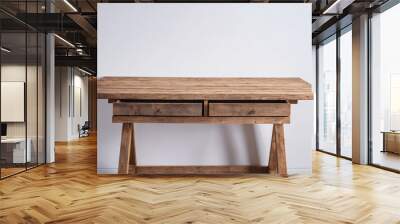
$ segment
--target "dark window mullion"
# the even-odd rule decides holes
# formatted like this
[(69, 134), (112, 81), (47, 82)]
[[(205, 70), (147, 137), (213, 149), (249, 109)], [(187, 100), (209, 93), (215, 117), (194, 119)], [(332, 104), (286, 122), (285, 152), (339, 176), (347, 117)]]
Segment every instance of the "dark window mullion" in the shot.
[(319, 147), (319, 112), (320, 108), (319, 101), (319, 45), (316, 45), (316, 59), (315, 57), (316, 63), (316, 95), (315, 93), (316, 97), (316, 148), (318, 151)]
[(340, 89), (341, 81), (341, 66), (340, 59), (340, 40), (341, 32), (337, 30), (336, 37), (336, 152), (337, 156), (341, 157), (341, 109), (340, 105), (341, 101), (341, 87)]
[(372, 66), (371, 62), (372, 52), (372, 27), (371, 23), (372, 17), (372, 11), (368, 12), (367, 29), (367, 44), (368, 48), (367, 59), (367, 68), (368, 66), (367, 73), (367, 105), (367, 117), (368, 121), (367, 128), (367, 137), (368, 145), (367, 143), (368, 157), (368, 164), (373, 164), (373, 156), (372, 135)]
[[(29, 169), (28, 168), (27, 161), (28, 160), (27, 153), (28, 146), (27, 135), (28, 130), (27, 126), (28, 122), (27, 115), (27, 91), (28, 75), (27, 77), (28, 71), (28, 27), (26, 23), (25, 24), (25, 79), (24, 98), (24, 111), (25, 131), (25, 170)], [(25, 2), (25, 21), (27, 21), (27, 0)]]
[[(40, 165), (39, 164), (39, 33), (37, 30), (36, 35), (36, 79), (36, 166)], [(37, 0), (36, 3), (36, 13), (39, 13), (39, 1)]]

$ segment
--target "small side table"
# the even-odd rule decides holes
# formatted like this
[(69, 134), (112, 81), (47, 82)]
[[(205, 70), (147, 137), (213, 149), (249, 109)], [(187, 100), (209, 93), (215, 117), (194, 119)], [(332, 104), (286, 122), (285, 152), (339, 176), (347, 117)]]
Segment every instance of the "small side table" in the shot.
[(400, 154), (400, 131), (384, 131), (383, 134), (383, 151), (381, 152), (389, 152), (393, 153)]

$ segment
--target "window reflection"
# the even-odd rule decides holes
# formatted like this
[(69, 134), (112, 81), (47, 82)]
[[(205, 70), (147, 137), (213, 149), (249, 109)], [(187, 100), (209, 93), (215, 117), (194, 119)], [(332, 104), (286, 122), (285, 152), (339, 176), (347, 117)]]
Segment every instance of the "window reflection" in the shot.
[[(0, 13), (0, 42), (1, 52), (0, 63), (1, 69), (0, 82), (1, 96), (0, 100), (1, 120), (0, 168), (0, 178), (4, 178), (11, 175), (24, 171), (28, 168), (32, 168), (45, 162), (45, 60), (46, 56), (45, 49), (45, 35), (31, 27), (1, 12)], [(33, 13), (39, 13), (43, 12), (44, 1), (34, 1), (30, 2), (18, 1), (9, 1), (5, 2), (1, 1), (0, 6), (20, 15), (26, 12)]]
[(371, 96), (372, 96), (371, 103), (372, 109), (371, 114), (372, 128), (371, 132), (372, 136), (372, 163), (378, 165), (397, 170), (400, 170), (400, 90), (400, 64), (398, 60), (398, 55), (400, 51), (400, 33), (398, 26), (400, 19), (400, 5), (397, 5), (392, 8), (382, 13), (374, 15), (371, 20), (372, 26), (372, 53)]
[(340, 101), (341, 141), (341, 145), (340, 149), (341, 155), (350, 158), (352, 157), (352, 34), (350, 29), (349, 31), (345, 33), (340, 36)]
[(336, 40), (334, 39), (327, 43), (319, 46), (318, 50), (319, 78), (318, 94), (319, 116), (319, 149), (325, 151), (332, 153), (336, 153)]

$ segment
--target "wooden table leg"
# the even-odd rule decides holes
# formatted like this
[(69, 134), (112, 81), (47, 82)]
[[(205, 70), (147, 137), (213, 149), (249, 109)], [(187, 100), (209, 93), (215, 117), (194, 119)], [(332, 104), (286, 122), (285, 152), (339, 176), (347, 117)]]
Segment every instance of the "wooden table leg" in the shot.
[(270, 154), (269, 165), (268, 165), (270, 173), (276, 174), (277, 172), (280, 176), (284, 177), (288, 177), (287, 176), (286, 153), (285, 152), (284, 130), (283, 124), (274, 124), (273, 126), (273, 130), (271, 146)]
[(275, 124), (276, 128), (276, 135), (277, 153), (278, 173), (280, 176), (287, 177), (287, 170), (286, 157), (285, 146), (284, 133), (284, 129), (283, 124)]
[(134, 124), (132, 124), (132, 131), (131, 144), (130, 161), (130, 167), (129, 174), (136, 174), (136, 160), (135, 145), (134, 128)]
[(129, 172), (130, 162), (132, 149), (133, 137), (133, 124), (131, 123), (123, 123), (121, 137), (120, 153), (119, 160), (119, 164), (118, 173), (121, 174), (128, 174)]
[(269, 173), (274, 174), (278, 173), (277, 172), (277, 158), (276, 141), (276, 131), (275, 124), (272, 129), (272, 137), (270, 151), (268, 167)]

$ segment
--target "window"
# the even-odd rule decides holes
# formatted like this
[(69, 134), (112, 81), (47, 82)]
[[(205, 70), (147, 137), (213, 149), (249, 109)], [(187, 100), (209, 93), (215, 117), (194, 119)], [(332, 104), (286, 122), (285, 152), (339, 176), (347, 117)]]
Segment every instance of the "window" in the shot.
[(322, 42), (318, 48), (318, 94), (317, 98), (318, 102), (318, 117), (317, 144), (318, 150), (349, 159), (352, 157), (352, 27), (350, 24), (335, 35)]
[[(0, 178), (4, 178), (37, 166), (41, 164), (45, 163), (45, 60), (46, 56), (45, 49), (45, 34), (29, 26), (7, 14), (0, 12), (0, 16), (9, 23), (0, 23), (0, 45), (1, 49), (0, 66), (0, 89), (1, 133), (2, 137), (0, 147)], [(14, 7), (16, 2), (8, 1), (1, 1), (0, 6), (9, 6), (21, 15), (25, 13), (42, 13), (45, 1), (18, 2), (18, 7)]]
[(379, 14), (374, 14), (371, 20), (371, 68), (370, 111), (370, 134), (372, 142), (370, 152), (370, 161), (372, 164), (395, 170), (400, 170), (400, 65), (399, 61), (400, 43), (400, 31), (398, 27), (400, 20), (400, 5), (397, 5)]
[(318, 51), (318, 108), (318, 149), (324, 151), (336, 154), (336, 75), (336, 38), (324, 44), (319, 46)]
[(399, 101), (400, 93), (400, 73), (398, 74), (390, 74), (390, 123), (390, 129), (393, 130), (400, 130), (400, 99)]
[(351, 25), (346, 33), (344, 30), (340, 38), (340, 123), (340, 145), (341, 143), (340, 152), (341, 156), (352, 158), (352, 38)]

